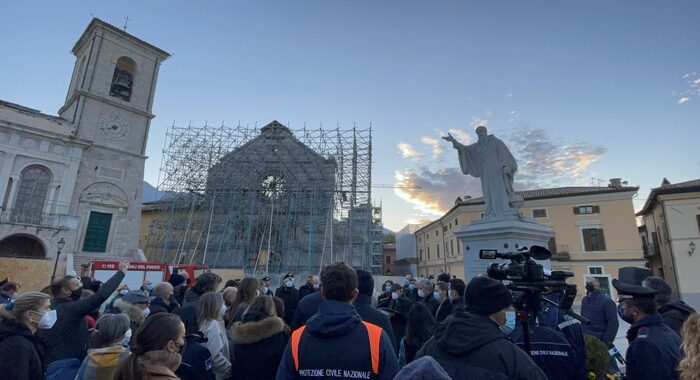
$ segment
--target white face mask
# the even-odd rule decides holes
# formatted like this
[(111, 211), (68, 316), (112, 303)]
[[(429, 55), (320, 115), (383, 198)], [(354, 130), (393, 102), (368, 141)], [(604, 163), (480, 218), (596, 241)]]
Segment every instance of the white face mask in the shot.
[(394, 292), (392, 292), (392, 299), (394, 300), (398, 300), (399, 298), (399, 297), (398, 293)]
[(148, 316), (150, 313), (150, 309), (147, 307), (141, 311), (141, 313), (144, 318), (148, 317)]
[(286, 284), (287, 287), (293, 287), (294, 283), (293, 280), (287, 280), (285, 284)]
[(57, 315), (56, 310), (51, 310), (46, 313), (42, 315), (42, 317), (38, 323), (38, 328), (41, 329), (51, 329), (55, 323), (57, 319)]
[(125, 334), (120, 344), (124, 347), (128, 347), (129, 345), (130, 340), (132, 336), (132, 330), (129, 328), (125, 333)]
[(263, 289), (263, 290), (266, 295), (269, 291), (269, 287), (265, 286)]
[(319, 289), (320, 288), (320, 284), (313, 284), (313, 288), (315, 289)]
[(423, 290), (421, 289), (420, 289), (417, 291), (418, 297), (423, 298), (425, 297), (425, 294)]

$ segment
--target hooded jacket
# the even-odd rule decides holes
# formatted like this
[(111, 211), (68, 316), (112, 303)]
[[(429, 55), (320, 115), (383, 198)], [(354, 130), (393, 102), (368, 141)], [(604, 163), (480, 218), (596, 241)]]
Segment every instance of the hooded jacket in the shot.
[(437, 329), (435, 336), (429, 340), (416, 354), (416, 358), (431, 356), (436, 359), (450, 376), (456, 380), (462, 379), (483, 378), (491, 379), (504, 378), (520, 380), (530, 379), (547, 380), (546, 376), (527, 354), (510, 341), (499, 329), (499, 325), (488, 317), (466, 312), (462, 312), (447, 319), (443, 328)]
[(108, 347), (88, 350), (88, 353), (81, 366), (75, 380), (88, 380), (111, 379), (117, 368), (130, 354), (129, 350), (122, 346), (112, 346)]
[(207, 340), (203, 338), (203, 333), (197, 332), (186, 335), (185, 339), (186, 343), (182, 353), (182, 360), (175, 374), (182, 380), (215, 380), (215, 376), (213, 370), (213, 360), (210, 352), (204, 344)]
[(377, 309), (371, 305), (371, 297), (365, 294), (359, 293), (354, 302), (354, 307), (364, 322), (365, 321), (381, 327), (387, 334), (395, 348), (396, 346), (396, 340), (394, 335), (392, 326), (387, 315), (383, 312)]
[(43, 347), (39, 341), (25, 324), (14, 320), (4, 319), (0, 321), (0, 379), (7, 380), (25, 380), (44, 379)]
[(682, 301), (672, 301), (660, 307), (658, 311), (661, 315), (665, 324), (673, 330), (680, 336), (680, 331), (683, 324), (688, 317), (696, 311), (693, 308)]
[(306, 324), (307, 320), (317, 312), (321, 303), (324, 301), (320, 292), (315, 292), (306, 297), (298, 302), (298, 307), (294, 314), (293, 321), (290, 327), (294, 330)]
[(270, 380), (274, 379), (283, 353), (287, 344), (290, 331), (281, 318), (277, 317), (269, 317), (259, 321), (243, 322), (237, 322), (231, 328), (231, 338), (234, 345), (232, 360), (232, 373), (235, 374), (237, 380)]
[[(317, 314), (310, 318), (300, 339), (298, 348), (299, 370), (307, 372), (303, 379), (316, 379), (331, 378), (325, 374), (331, 371), (335, 376), (331, 377), (337, 379), (358, 377), (383, 380), (388, 379), (393, 379), (399, 369), (396, 355), (389, 338), (386, 332), (382, 332), (379, 350), (379, 375), (372, 374), (372, 368), (369, 339), (366, 327), (352, 305), (342, 302), (330, 300), (325, 300), (320, 306)], [(301, 378), (295, 368), (291, 352), (291, 345), (287, 344), (277, 372), (276, 380), (288, 380)]]
[(39, 331), (38, 336), (43, 339), (46, 350), (46, 365), (56, 360), (73, 358), (82, 361), (87, 353), (89, 337), (85, 316), (97, 309), (113, 293), (124, 278), (125, 274), (121, 271), (117, 271), (113, 276), (100, 287), (96, 293), (87, 298), (74, 301), (70, 299), (60, 298), (53, 298), (51, 308), (57, 310), (57, 320), (51, 329)]

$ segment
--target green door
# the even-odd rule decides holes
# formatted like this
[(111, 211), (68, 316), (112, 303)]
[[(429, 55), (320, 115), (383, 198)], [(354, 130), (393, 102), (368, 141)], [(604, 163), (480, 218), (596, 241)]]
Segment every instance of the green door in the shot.
[(90, 214), (89, 220), (84, 241), (83, 250), (85, 252), (98, 252), (105, 253), (112, 218), (112, 214), (92, 211)]

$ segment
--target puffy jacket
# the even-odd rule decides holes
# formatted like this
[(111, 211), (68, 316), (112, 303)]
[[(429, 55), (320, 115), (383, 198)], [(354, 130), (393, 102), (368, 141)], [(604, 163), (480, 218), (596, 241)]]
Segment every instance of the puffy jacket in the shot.
[(394, 335), (392, 326), (387, 315), (383, 312), (371, 306), (371, 297), (365, 294), (359, 294), (354, 302), (354, 307), (364, 322), (365, 321), (381, 327), (387, 334), (395, 348), (396, 346), (396, 340)]
[(581, 308), (581, 315), (591, 321), (584, 327), (586, 332), (596, 337), (608, 345), (613, 342), (616, 336), (619, 325), (617, 312), (617, 308), (614, 301), (596, 289), (595, 291), (590, 293), (582, 299)]
[(17, 321), (4, 319), (0, 323), (0, 379), (7, 380), (37, 380), (44, 379), (44, 368), (43, 347), (39, 340), (35, 337), (26, 325)]
[(271, 380), (275, 378), (276, 372), (286, 346), (290, 331), (281, 318), (275, 317), (270, 317), (259, 321), (243, 322), (236, 322), (230, 330), (234, 349), (232, 356), (232, 373), (236, 380)]
[(280, 297), (284, 301), (285, 307), (285, 313), (284, 320), (288, 325), (292, 325), (294, 317), (299, 301), (299, 292), (296, 288), (292, 287), (278, 287), (275, 292), (275, 296)]
[(87, 353), (89, 337), (85, 316), (95, 310), (114, 292), (125, 276), (124, 272), (118, 270), (109, 280), (104, 283), (96, 293), (87, 298), (74, 301), (70, 299), (54, 298), (51, 307), (57, 311), (57, 320), (51, 329), (45, 330), (39, 330), (38, 336), (44, 340), (46, 350), (46, 363), (49, 364), (56, 360), (73, 358), (82, 361)]
[(431, 356), (436, 359), (450, 376), (455, 380), (466, 379), (492, 379), (505, 378), (519, 380), (532, 379), (547, 380), (546, 376), (527, 354), (508, 339), (506, 335), (501, 332), (497, 323), (487, 317), (466, 312), (462, 312), (447, 319), (444, 325), (437, 329), (434, 337), (427, 341), (416, 355), (416, 359), (425, 356)]
[[(331, 372), (337, 375), (332, 378), (341, 379), (354, 377), (376, 379), (393, 379), (399, 368), (395, 352), (387, 333), (382, 331), (379, 341), (379, 374), (375, 376), (372, 372), (372, 366), (369, 340), (367, 330), (358, 314), (350, 304), (326, 299), (321, 305), (317, 314), (309, 319), (299, 341), (298, 350), (299, 370), (310, 374), (317, 373), (317, 376), (304, 376), (303, 379), (316, 378), (326, 378), (326, 373)], [(295, 379), (301, 379), (292, 359), (291, 344), (287, 344), (277, 372), (276, 380)]]
[(680, 331), (683, 324), (688, 317), (696, 311), (693, 308), (682, 301), (673, 301), (659, 307), (658, 311), (661, 315), (665, 324), (680, 335)]

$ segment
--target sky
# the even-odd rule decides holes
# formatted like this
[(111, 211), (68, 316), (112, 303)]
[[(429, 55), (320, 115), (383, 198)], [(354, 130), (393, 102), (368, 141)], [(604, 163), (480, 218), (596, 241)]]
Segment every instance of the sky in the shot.
[(384, 225), (395, 231), (412, 221), (433, 220), (452, 206), (457, 195), (480, 196), (479, 180), (460, 174), (455, 151), (440, 137), (449, 132), (465, 143), (475, 141), (474, 127), (484, 125), (507, 144), (520, 164), (515, 183), (519, 189), (600, 184), (617, 177), (640, 188), (634, 204), (640, 209), (651, 188), (659, 186), (664, 176), (673, 183), (700, 178), (700, 43), (700, 2), (694, 1), (368, 1), (121, 1), (39, 1), (5, 2), (0, 6), (4, 35), (0, 52), (0, 98), (55, 115), (65, 99), (75, 59), (69, 52), (93, 16), (122, 27), (128, 15), (128, 32), (174, 54), (161, 65), (148, 144), (145, 180), (157, 185), (166, 128), (172, 125), (265, 124), (274, 119), (299, 127), (307, 125), (373, 126), (373, 182), (400, 188), (373, 188), (373, 202), (382, 204)]

